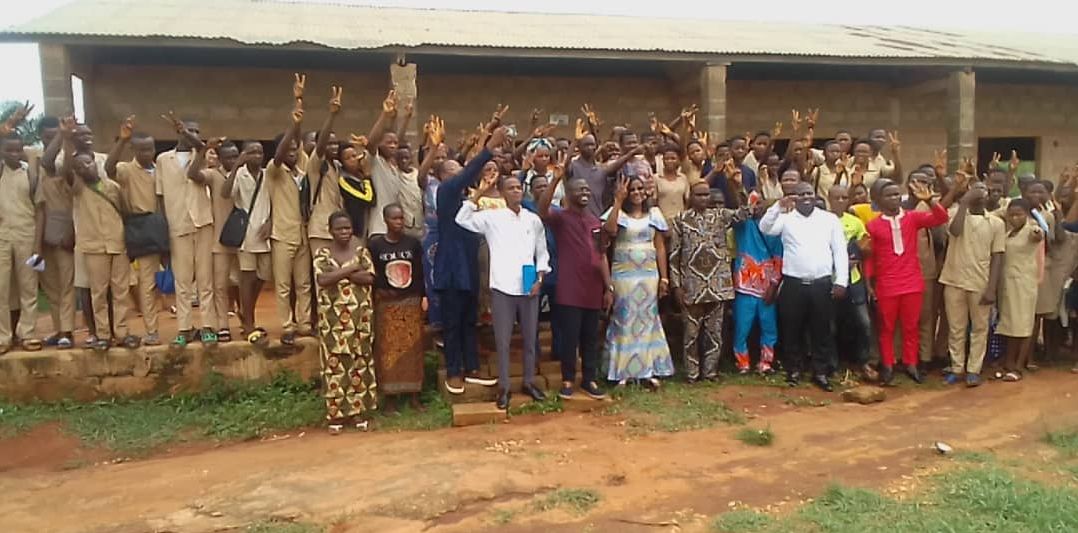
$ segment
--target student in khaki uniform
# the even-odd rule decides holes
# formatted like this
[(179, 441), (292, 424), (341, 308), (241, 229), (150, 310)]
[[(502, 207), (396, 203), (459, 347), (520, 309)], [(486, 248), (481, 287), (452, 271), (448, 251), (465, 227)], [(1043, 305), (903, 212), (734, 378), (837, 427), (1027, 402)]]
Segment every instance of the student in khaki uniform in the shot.
[[(297, 166), (298, 140), (303, 117), (302, 100), (305, 77), (297, 74), (293, 90), (295, 105), (288, 128), (278, 139), (274, 159), (270, 161), (265, 171), (266, 184), (269, 188), (271, 204), (271, 256), (278, 314), (282, 324), (282, 344), (293, 345), (296, 334), (309, 335), (313, 333), (311, 325), (311, 275), (312, 263), (307, 235), (308, 209), (309, 204), (303, 200), (309, 186), (304, 172)], [(295, 308), (290, 304), (293, 290), (295, 294)]]
[(213, 261), (212, 252), (214, 236), (212, 203), (206, 182), (189, 179), (187, 169), (195, 155), (193, 147), (203, 144), (199, 138), (199, 125), (191, 120), (182, 122), (169, 115), (169, 119), (180, 138), (175, 149), (160, 154), (156, 161), (157, 187), (156, 194), (162, 198), (170, 234), (170, 257), (175, 280), (178, 333), (172, 344), (182, 348), (195, 337), (192, 328), (192, 302), (197, 298), (200, 303), (201, 323), (200, 340), (205, 344), (216, 344), (217, 311), (213, 292)]
[[(159, 208), (156, 193), (155, 143), (153, 138), (144, 134), (134, 135), (134, 116), (124, 120), (120, 128), (118, 141), (110, 152), (105, 166), (107, 177), (120, 185), (124, 203), (129, 214), (157, 213)], [(159, 296), (156, 285), (155, 276), (161, 265), (160, 254), (137, 257), (138, 269), (132, 284), (135, 288), (137, 303), (142, 312), (146, 333), (142, 342), (147, 345), (160, 345), (158, 317), (159, 309)], [(129, 143), (133, 147), (135, 158), (130, 161), (118, 161)]]
[[(36, 316), (37, 282), (37, 272), (25, 263), (31, 256), (39, 254), (39, 230), (42, 225), (43, 210), (33, 188), (29, 172), (29, 165), (22, 160), (24, 153), (23, 142), (16, 132), (10, 132), (0, 140), (0, 151), (3, 161), (0, 170), (0, 281), (0, 321), (0, 355), (12, 348), (12, 332), (11, 311), (20, 310), (16, 331), (22, 349), (34, 351), (41, 349), (41, 342), (33, 338)], [(12, 293), (17, 297), (18, 307), (11, 307)], [(16, 284), (9, 283), (13, 277)]]
[[(91, 293), (97, 341), (92, 345), (96, 351), (106, 351), (112, 344), (112, 334), (122, 338), (124, 347), (136, 349), (140, 343), (138, 338), (128, 334), (127, 319), (130, 264), (125, 252), (123, 221), (123, 196), (121, 188), (116, 182), (100, 175), (91, 155), (84, 152), (76, 153), (71, 138), (75, 132), (74, 119), (69, 117), (62, 122), (61, 133), (64, 137), (65, 150), (63, 172), (73, 189), (76, 249), (84, 254)], [(109, 291), (112, 295), (113, 314), (111, 324), (109, 316)]]
[[(248, 212), (249, 220), (243, 242), (239, 250), (241, 319), (243, 334), (256, 343), (264, 337), (265, 329), (255, 327), (255, 311), (257, 300), (264, 283), (271, 278), (272, 264), (270, 237), (272, 232), (271, 213), (271, 196), (262, 167), (264, 155), (261, 143), (250, 142), (245, 145), (238, 163), (229, 176), (234, 206)], [(255, 332), (259, 333), (259, 337), (250, 337)]]
[[(43, 284), (51, 303), (59, 309), (59, 317), (54, 316), (54, 323), (59, 319), (61, 333), (48, 339), (46, 343), (51, 345), (54, 340), (58, 348), (71, 348), (72, 341), (68, 324), (73, 328), (76, 298), (82, 308), (84, 322), (91, 334), (86, 340), (86, 346), (91, 348), (98, 338), (92, 333), (96, 330), (92, 310), (92, 302), (83, 254), (75, 249), (75, 240), (73, 191), (66, 174), (61, 169), (63, 158), (64, 137), (60, 135), (59, 120), (41, 157), (41, 170), (43, 178), (38, 189), (42, 194), (46, 212), (43, 236), (43, 250), (46, 254), (46, 268)], [(106, 176), (104, 165), (108, 155), (94, 151), (94, 136), (92, 130), (84, 126), (77, 126), (71, 136), (71, 143), (76, 153), (83, 153), (93, 156), (98, 176)], [(48, 138), (51, 130), (43, 129), (43, 139)], [(57, 267), (54, 271), (50, 266), (50, 257), (54, 255), (51, 264)]]
[[(963, 373), (968, 387), (981, 384), (980, 373), (986, 352), (989, 315), (996, 298), (1006, 244), (1005, 224), (1003, 220), (986, 212), (987, 189), (982, 182), (973, 182), (953, 215), (948, 229), (950, 240), (939, 282), (944, 285), (944, 301), (949, 329), (949, 350), (952, 363), (946, 378), (948, 384), (958, 383)], [(969, 351), (965, 350), (967, 330), (969, 331)]]
[[(901, 185), (903, 173), (900, 158), (900, 142), (897, 136), (897, 132), (889, 132), (881, 127), (870, 131), (868, 140), (871, 151), (866, 173), (866, 184), (871, 186), (871, 181), (878, 177), (890, 178)], [(891, 154), (893, 159), (889, 160), (882, 155), (882, 148), (890, 143)]]
[[(217, 337), (219, 342), (231, 342), (228, 312), (231, 308), (230, 296), (233, 278), (238, 279), (237, 249), (220, 244), (220, 235), (234, 204), (232, 197), (232, 183), (226, 175), (236, 167), (239, 157), (239, 152), (234, 142), (211, 139), (204, 148), (197, 151), (194, 160), (188, 168), (188, 177), (194, 181), (206, 183), (210, 189), (213, 217), (213, 240), (211, 249), (213, 258), (213, 291), (217, 322)], [(210, 158), (216, 155), (217, 165), (210, 167)]]
[(829, 191), (835, 185), (849, 186), (848, 170), (845, 166), (845, 161), (842, 157), (841, 146), (838, 141), (833, 140), (826, 143), (823, 153), (822, 161), (814, 167), (810, 175), (817, 195), (825, 200), (825, 204), (830, 208), (829, 201)]
[(340, 143), (332, 130), (334, 120), (341, 110), (341, 101), (342, 91), (340, 87), (332, 87), (329, 105), (329, 115), (317, 135), (317, 141), (311, 151), (306, 170), (311, 190), (311, 200), (310, 221), (308, 230), (310, 251), (313, 257), (318, 249), (328, 246), (332, 243), (332, 236), (328, 226), (329, 215), (342, 209), (342, 199), (338, 182), (340, 175), (338, 156)]

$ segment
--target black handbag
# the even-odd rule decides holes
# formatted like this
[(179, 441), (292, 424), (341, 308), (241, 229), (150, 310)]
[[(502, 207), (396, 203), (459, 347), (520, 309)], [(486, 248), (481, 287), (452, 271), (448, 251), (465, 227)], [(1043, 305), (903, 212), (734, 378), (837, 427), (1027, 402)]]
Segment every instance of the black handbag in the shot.
[(247, 212), (238, 207), (234, 207), (226, 220), (221, 232), (219, 240), (220, 244), (227, 247), (237, 248), (241, 246), (245, 238), (249, 222), (249, 213), (253, 208), (258, 196), (264, 178), (260, 177), (256, 182), (256, 186)]
[(133, 260), (144, 256), (169, 253), (169, 233), (167, 219), (161, 213), (140, 213), (124, 217), (124, 237), (128, 257)]

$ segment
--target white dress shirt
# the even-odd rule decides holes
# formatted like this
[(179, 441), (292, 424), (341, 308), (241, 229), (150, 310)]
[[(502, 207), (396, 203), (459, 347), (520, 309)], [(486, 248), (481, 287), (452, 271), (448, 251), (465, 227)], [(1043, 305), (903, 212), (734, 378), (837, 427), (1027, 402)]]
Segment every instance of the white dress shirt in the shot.
[(504, 294), (520, 296), (529, 294), (531, 287), (523, 288), (523, 266), (535, 264), (537, 273), (550, 273), (549, 257), (546, 245), (545, 229), (540, 218), (535, 214), (521, 207), (517, 214), (508, 208), (488, 209), (480, 210), (472, 200), (464, 202), (455, 219), (458, 225), (467, 230), (481, 234), (486, 238), (490, 253), (490, 287)]
[(849, 279), (849, 268), (846, 239), (838, 217), (832, 213), (816, 208), (806, 217), (795, 210), (784, 214), (778, 202), (772, 205), (761, 219), (759, 225), (764, 234), (781, 237), (783, 248), (782, 274), (805, 280), (813, 280), (833, 275), (833, 284), (846, 287)]

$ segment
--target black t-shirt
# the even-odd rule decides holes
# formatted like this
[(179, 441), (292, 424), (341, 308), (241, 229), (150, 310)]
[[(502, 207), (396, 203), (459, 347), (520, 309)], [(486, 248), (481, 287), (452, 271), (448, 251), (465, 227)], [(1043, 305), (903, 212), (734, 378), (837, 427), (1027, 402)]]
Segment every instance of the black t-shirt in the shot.
[(375, 279), (374, 286), (379, 289), (389, 289), (401, 294), (420, 296), (424, 294), (422, 263), (423, 251), (419, 240), (410, 236), (402, 235), (400, 241), (393, 243), (389, 242), (384, 235), (375, 235), (369, 240), (368, 247), (374, 263), (375, 271)]

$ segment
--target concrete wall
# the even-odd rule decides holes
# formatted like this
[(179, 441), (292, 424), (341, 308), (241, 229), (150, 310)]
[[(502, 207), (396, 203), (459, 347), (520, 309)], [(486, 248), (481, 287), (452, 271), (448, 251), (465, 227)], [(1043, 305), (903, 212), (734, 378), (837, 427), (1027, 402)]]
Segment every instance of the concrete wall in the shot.
[[(291, 104), (291, 71), (282, 69), (244, 69), (97, 65), (93, 70), (88, 113), (91, 125), (100, 130), (103, 148), (124, 115), (137, 114), (141, 128), (165, 140), (175, 137), (158, 115), (169, 109), (200, 120), (205, 135), (270, 139), (286, 125)], [(418, 84), (420, 117), (436, 112), (446, 120), (450, 143), (488, 117), (496, 103), (511, 105), (509, 119), (524, 129), (533, 106), (575, 118), (583, 101), (595, 105), (608, 125), (628, 123), (640, 128), (646, 125), (649, 112), (670, 118), (684, 105), (699, 101), (700, 71), (669, 70), (661, 77), (593, 77), (446, 75), (425, 75), (419, 64)], [(933, 152), (946, 145), (944, 92), (914, 95), (894, 90), (884, 83), (819, 81), (760, 81), (730, 80), (727, 84), (727, 134), (768, 129), (779, 119), (789, 127), (790, 109), (821, 108), (818, 137), (830, 137), (837, 128), (850, 129), (857, 137), (875, 126), (898, 130), (903, 144), (903, 162), (907, 168), (932, 160)], [(977, 84), (976, 123), (978, 137), (1039, 137), (1039, 173), (1054, 179), (1064, 166), (1078, 161), (1078, 88), (1063, 86)], [(347, 72), (308, 71), (306, 129), (315, 129), (325, 117), (324, 102), (331, 84), (343, 84), (345, 108), (336, 130), (365, 133), (373, 122), (389, 83), (388, 68), (384, 74)], [(569, 136), (572, 125), (555, 133)]]

